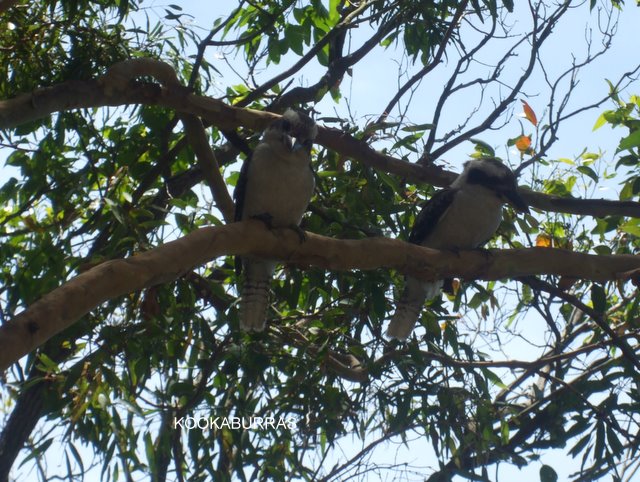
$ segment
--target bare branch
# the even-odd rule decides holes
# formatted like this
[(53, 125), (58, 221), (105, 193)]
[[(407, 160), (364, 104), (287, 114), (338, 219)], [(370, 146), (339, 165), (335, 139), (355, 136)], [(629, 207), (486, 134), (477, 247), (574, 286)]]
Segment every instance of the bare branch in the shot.
[(447, 142), (432, 152), (426, 152), (419, 162), (428, 163), (440, 157), (447, 151), (465, 141), (492, 127), (493, 123), (501, 116), (517, 97), (526, 81), (532, 74), (540, 47), (551, 34), (554, 27), (570, 6), (570, 2), (563, 2), (552, 15), (545, 19), (539, 19), (536, 11), (530, 12), (533, 24), (532, 31), (515, 43), (503, 57), (496, 68), (495, 77), (500, 70), (502, 65), (526, 39), (530, 38), (531, 46), (527, 64), (523, 72), (508, 93), (480, 123)]
[(566, 301), (579, 308), (580, 310), (589, 315), (599, 328), (609, 336), (613, 342), (622, 352), (629, 361), (638, 369), (640, 369), (640, 361), (637, 356), (627, 342), (617, 335), (609, 325), (603, 314), (588, 306), (574, 296), (561, 290), (558, 288), (535, 277), (531, 276), (522, 279), (526, 283), (532, 287), (538, 289), (548, 292), (561, 299)]
[(402, 97), (411, 87), (439, 65), (449, 41), (463, 14), (470, 0), (465, 0), (459, 4), (447, 30), (444, 35), (436, 53), (432, 60), (402, 86), (387, 105), (376, 123), (381, 123), (385, 121), (393, 108)]

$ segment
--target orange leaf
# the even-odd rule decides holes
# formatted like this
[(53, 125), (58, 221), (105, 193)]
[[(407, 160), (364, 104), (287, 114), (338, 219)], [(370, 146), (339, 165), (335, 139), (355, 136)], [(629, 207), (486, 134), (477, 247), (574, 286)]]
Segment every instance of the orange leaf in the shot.
[(528, 151), (530, 149), (531, 143), (532, 141), (530, 136), (521, 135), (515, 142), (515, 145), (519, 151), (524, 153)]
[(543, 247), (547, 248), (552, 246), (552, 238), (549, 236), (545, 234), (539, 234), (536, 239), (536, 247)]
[(525, 117), (528, 120), (535, 126), (537, 126), (538, 122), (535, 112), (533, 110), (527, 102), (523, 100), (521, 100), (523, 106)]

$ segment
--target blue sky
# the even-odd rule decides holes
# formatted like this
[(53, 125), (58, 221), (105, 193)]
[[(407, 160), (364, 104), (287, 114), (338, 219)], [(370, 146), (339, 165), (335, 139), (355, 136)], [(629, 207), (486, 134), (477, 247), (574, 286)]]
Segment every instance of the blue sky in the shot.
[[(342, 87), (345, 97), (349, 97), (349, 110), (346, 103), (335, 104), (329, 99), (323, 101), (318, 108), (326, 116), (334, 113), (346, 117), (350, 111), (360, 126), (378, 116), (397, 88), (398, 80), (398, 64), (403, 61), (398, 55), (398, 51), (378, 49), (372, 57), (354, 68), (352, 77), (345, 77)], [(637, 30), (640, 23), (640, 8), (636, 8), (631, 1), (621, 17), (618, 31), (609, 53), (580, 74), (574, 102), (579, 103), (602, 97), (609, 91), (605, 79), (615, 80), (637, 57)], [(593, 133), (592, 128), (602, 109), (591, 111), (564, 125), (559, 135), (560, 139), (549, 153), (549, 158), (575, 158), (585, 149), (594, 152), (603, 151), (606, 160), (613, 162), (615, 150), (623, 131), (614, 131), (606, 126)], [(579, 59), (585, 50), (585, 25), (596, 26), (598, 22), (597, 11), (589, 12), (588, 5), (583, 3), (555, 33), (554, 41), (546, 46), (541, 54), (550, 75), (561, 70), (574, 56)], [(436, 97), (431, 95), (446, 81), (446, 67), (442, 73), (436, 73), (423, 81), (420, 89), (412, 99), (407, 114), (408, 121), (418, 124), (428, 122)], [(436, 465), (435, 458), (425, 461), (424, 452), (432, 453), (427, 443), (418, 440), (407, 449), (400, 445), (391, 444), (374, 453), (377, 462), (392, 462), (397, 458), (422, 465)], [(194, 24), (207, 31), (215, 18), (223, 15), (235, 2), (206, 2), (191, 0), (176, 3), (182, 7), (184, 12), (192, 14)], [(500, 131), (483, 134), (479, 137), (497, 148), (498, 154), (517, 163), (517, 154), (501, 150), (507, 138), (516, 136), (520, 131), (518, 120), (514, 118)], [(545, 86), (542, 74), (536, 74), (526, 85), (521, 98), (526, 99), (541, 118), (546, 108)], [(578, 462), (564, 457), (561, 450), (545, 453), (541, 461), (554, 466), (563, 480), (574, 470)], [(453, 126), (473, 108), (475, 100), (462, 98), (450, 106), (442, 122)], [(533, 463), (523, 471), (510, 467), (500, 470), (500, 480), (512, 480), (515, 476), (527, 480), (537, 480), (540, 463)], [(467, 143), (458, 147), (443, 159), (453, 170), (457, 170), (473, 148)], [(208, 50), (207, 59), (226, 75), (218, 82), (223, 89), (234, 77), (214, 48)], [(318, 65), (304, 69), (302, 82), (313, 82), (323, 71)], [(617, 184), (604, 184), (598, 191), (599, 196), (616, 198)], [(149, 1), (151, 19), (155, 14), (160, 21), (164, 14), (164, 3)], [(280, 65), (273, 65), (260, 75), (263, 80), (285, 69), (288, 58)], [(354, 47), (367, 34), (363, 29), (353, 34)], [(357, 443), (343, 445), (346, 454), (358, 449)], [(5, 179), (10, 171), (5, 168), (0, 172), (0, 180)], [(640, 93), (637, 82), (627, 93)], [(229, 57), (230, 62), (240, 69), (239, 62)], [(521, 111), (519, 102), (513, 107), (516, 113)], [(491, 62), (491, 52), (487, 52), (485, 61)], [(526, 26), (526, 21), (522, 20), (515, 27)], [(0, 160), (8, 153), (0, 149)], [(512, 74), (518, 75), (518, 67), (514, 67)], [(335, 460), (343, 458), (337, 450)], [(526, 355), (518, 352), (520, 359)], [(522, 8), (523, 2), (515, 2)], [(531, 127), (525, 123), (526, 130)]]
[[(343, 79), (342, 90), (349, 103), (341, 102), (338, 106), (330, 99), (324, 100), (317, 108), (322, 114), (347, 116), (350, 112), (360, 126), (377, 117), (398, 87), (398, 67), (403, 61), (396, 50), (379, 48), (367, 59), (354, 67), (352, 76)], [(614, 81), (630, 67), (637, 55), (637, 29), (640, 24), (640, 10), (629, 1), (629, 5), (623, 13), (610, 51), (578, 74), (575, 94), (569, 105), (576, 107), (605, 96), (608, 91), (607, 79)], [(586, 54), (589, 31), (593, 32), (591, 49), (599, 49), (598, 24), (604, 20), (598, 9), (589, 12), (588, 4), (582, 4), (555, 30), (553, 40), (544, 47), (541, 54), (548, 76), (553, 77), (563, 71), (575, 59), (578, 63)], [(617, 145), (624, 131), (614, 131), (606, 126), (594, 132), (592, 128), (602, 110), (612, 108), (612, 104), (606, 104), (603, 108), (590, 111), (562, 125), (557, 142), (547, 155), (548, 159), (565, 158), (574, 159), (584, 151), (601, 152), (606, 163), (613, 164)], [(490, 478), (502, 480), (539, 480), (538, 471), (543, 463), (553, 466), (563, 481), (579, 467), (579, 461), (566, 456), (563, 449), (545, 452), (539, 462), (534, 462), (521, 471), (512, 466), (504, 465), (490, 471)], [(424, 467), (437, 465), (429, 444), (424, 439), (411, 441), (408, 447), (396, 442), (380, 447), (371, 458), (378, 463), (408, 462)], [(437, 91), (447, 78), (445, 68), (426, 78), (407, 109), (407, 120), (416, 124), (428, 122), (436, 97), (428, 94)], [(483, 133), (478, 137), (495, 147), (499, 155), (517, 164), (519, 155), (504, 148), (506, 140), (519, 134), (521, 125), (516, 117), (499, 131)], [(519, 99), (526, 99), (542, 121), (547, 105), (547, 86), (539, 69), (527, 83)], [(206, 28), (213, 18), (223, 14), (218, 9), (222, 4), (204, 6), (198, 2), (182, 2), (183, 10), (194, 14), (196, 24)], [(462, 98), (452, 104), (442, 120), (453, 126), (465, 117), (476, 100)], [(473, 148), (469, 143), (464, 143), (442, 159), (453, 170), (458, 170)], [(530, 345), (514, 343), (511, 348), (513, 358), (526, 359), (540, 355)], [(335, 451), (332, 462), (342, 460), (362, 447), (354, 440)], [(617, 198), (618, 188), (617, 183), (603, 183), (597, 190), (597, 197)], [(311, 65), (302, 72), (301, 83), (312, 83), (324, 70)], [(284, 59), (281, 65), (270, 66), (259, 78), (264, 80), (286, 69), (288, 59)], [(207, 57), (223, 72), (233, 77), (213, 48)], [(539, 322), (531, 321), (528, 336), (543, 344)], [(363, 27), (352, 35), (354, 49), (366, 37), (367, 31)], [(528, 21), (520, 10), (514, 22), (514, 29), (527, 28)], [(491, 63), (500, 53), (499, 48), (483, 53), (484, 61)], [(637, 82), (621, 95), (623, 99), (640, 91)], [(515, 62), (511, 76), (518, 76), (521, 63)], [(532, 133), (532, 127), (524, 121), (525, 133)], [(514, 113), (522, 112), (520, 102), (516, 102)], [(220, 82), (223, 87), (230, 80), (225, 76)], [(409, 480), (421, 480), (419, 473)], [(241, 69), (238, 63), (229, 58), (236, 68)], [(522, 9), (524, 2), (516, 2), (518, 8)]]

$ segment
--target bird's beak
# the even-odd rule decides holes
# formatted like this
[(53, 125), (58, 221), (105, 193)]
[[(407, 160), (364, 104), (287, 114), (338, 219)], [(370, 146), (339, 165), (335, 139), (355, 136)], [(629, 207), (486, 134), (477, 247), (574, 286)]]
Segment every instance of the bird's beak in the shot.
[(299, 139), (294, 137), (292, 140), (293, 144), (292, 145), (292, 151), (295, 152), (301, 149), (303, 146)]
[(503, 195), (512, 206), (518, 211), (524, 213), (529, 213), (529, 209), (526, 203), (518, 193), (517, 190), (504, 191)]
[(295, 151), (296, 147), (296, 144), (297, 140), (291, 136), (285, 133), (284, 138), (286, 147), (291, 151)]

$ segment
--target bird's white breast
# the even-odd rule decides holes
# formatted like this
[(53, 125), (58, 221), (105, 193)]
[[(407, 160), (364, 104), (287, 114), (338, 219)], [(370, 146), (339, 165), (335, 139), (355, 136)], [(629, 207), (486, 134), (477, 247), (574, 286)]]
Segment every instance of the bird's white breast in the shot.
[(497, 229), (502, 219), (502, 209), (503, 203), (494, 193), (483, 187), (466, 185), (457, 192), (451, 204), (441, 217), (434, 229), (421, 244), (437, 249), (445, 249), (450, 248), (471, 249), (477, 247), (491, 238)]
[(271, 214), (273, 226), (288, 226), (292, 224), (299, 224), (313, 193), (315, 182), (310, 166), (308, 154), (301, 152), (282, 157), (267, 144), (261, 144), (256, 148), (249, 167), (246, 190), (243, 219), (266, 213)]

